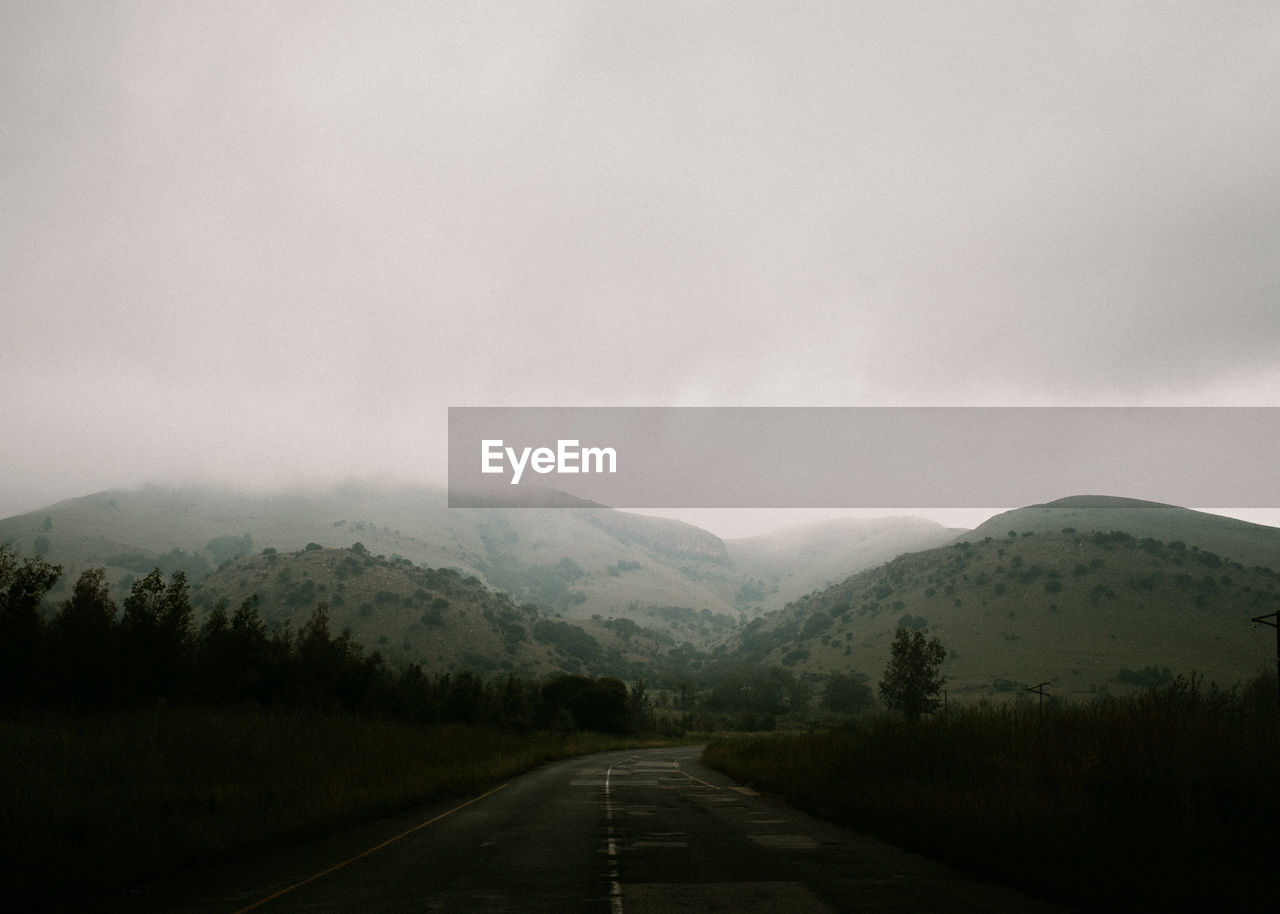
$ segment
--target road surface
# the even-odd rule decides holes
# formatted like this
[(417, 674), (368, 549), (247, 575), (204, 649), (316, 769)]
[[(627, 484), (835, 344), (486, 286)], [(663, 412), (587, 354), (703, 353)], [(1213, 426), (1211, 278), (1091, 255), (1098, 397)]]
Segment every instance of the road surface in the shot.
[(1061, 911), (1008, 889), (979, 882), (935, 862), (807, 816), (764, 797), (701, 764), (699, 746), (609, 752), (545, 765), (484, 795), (371, 824), (359, 830), (281, 850), (251, 862), (216, 868), (131, 894), (123, 906), (134, 911), (230, 912), (532, 912), (634, 914), (658, 912), (860, 912)]

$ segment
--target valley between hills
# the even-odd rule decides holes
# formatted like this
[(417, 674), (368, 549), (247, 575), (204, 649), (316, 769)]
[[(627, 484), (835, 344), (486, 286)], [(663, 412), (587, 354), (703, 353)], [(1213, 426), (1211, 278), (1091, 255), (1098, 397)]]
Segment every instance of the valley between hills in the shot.
[(836, 674), (858, 681), (873, 693), (898, 627), (926, 630), (945, 644), (948, 697), (965, 701), (1027, 695), (1026, 687), (1046, 682), (1050, 694), (1073, 700), (1137, 690), (1194, 673), (1225, 688), (1273, 668), (1274, 638), (1250, 625), (1250, 619), (1280, 609), (1280, 530), (1181, 508), (1117, 498), (1079, 497), (1006, 512), (967, 532), (911, 517), (826, 522), (750, 539), (726, 541), (689, 524), (603, 508), (449, 509), (439, 490), (353, 484), (324, 492), (253, 495), (205, 489), (152, 487), (94, 494), (0, 521), (0, 542), (63, 567), (48, 602), (59, 604), (84, 568), (103, 566), (117, 601), (152, 568), (187, 574), (198, 624), (219, 604), (233, 608), (254, 597), (268, 625), (301, 627), (318, 604), (325, 604), (334, 627), (393, 665), (418, 664), (424, 671), (543, 676), (564, 672), (646, 681), (656, 691), (716, 694), (725, 700), (754, 674), (786, 685), (782, 703), (793, 717), (817, 712), (823, 684)]

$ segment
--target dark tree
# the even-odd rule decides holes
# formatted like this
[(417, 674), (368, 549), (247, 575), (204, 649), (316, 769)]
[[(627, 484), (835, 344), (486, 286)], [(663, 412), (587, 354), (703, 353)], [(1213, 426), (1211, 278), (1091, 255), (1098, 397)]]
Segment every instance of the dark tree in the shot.
[(297, 635), (291, 679), (292, 702), (313, 710), (331, 710), (336, 701), (338, 680), (342, 663), (342, 645), (332, 635), (329, 625), (328, 604), (322, 601), (315, 608), (311, 616)]
[(61, 574), (61, 566), (52, 564), (42, 558), (26, 558), (19, 563), (18, 556), (9, 544), (0, 544), (0, 615), (36, 615), (41, 602)]
[(939, 693), (945, 681), (939, 670), (946, 655), (945, 648), (936, 637), (926, 641), (924, 631), (899, 628), (896, 632), (889, 663), (879, 684), (882, 699), (889, 710), (901, 712), (909, 718), (916, 719), (922, 714), (935, 712), (940, 705)]
[(652, 701), (649, 697), (644, 679), (639, 679), (628, 692), (628, 731), (633, 733), (648, 732), (655, 728), (655, 721)]
[(551, 713), (553, 721), (557, 712), (566, 712), (575, 727), (609, 733), (622, 733), (627, 731), (629, 710), (627, 689), (624, 683), (616, 678), (606, 677), (596, 680), (577, 674), (565, 674), (553, 678), (543, 686), (542, 695), (545, 710)]
[(789, 687), (795, 684), (794, 675), (780, 668), (768, 668), (752, 664), (726, 664), (717, 668), (715, 681), (707, 706), (713, 710), (731, 713), (738, 712), (747, 712), (752, 716), (784, 714), (788, 709)]
[(193, 642), (192, 622), (193, 615), (185, 572), (175, 570), (167, 587), (158, 567), (142, 579), (134, 582), (124, 603), (121, 632), (123, 658), (131, 678), (132, 698), (145, 702), (176, 696), (191, 669)]
[(45, 632), (40, 610), (41, 602), (61, 575), (61, 566), (51, 564), (41, 557), (20, 560), (10, 546), (3, 544), (0, 548), (0, 701), (29, 698), (36, 688)]
[(50, 655), (57, 670), (51, 684), (65, 703), (78, 707), (103, 706), (117, 695), (119, 663), (117, 652), (116, 622), (117, 608), (110, 596), (104, 567), (84, 569), (75, 585), (72, 597), (65, 602), (50, 626)]
[(452, 678), (447, 698), (446, 713), (448, 721), (463, 723), (475, 723), (480, 720), (484, 710), (485, 689), (481, 679), (469, 671), (462, 671)]
[(820, 706), (825, 710), (840, 714), (856, 714), (870, 708), (873, 700), (873, 692), (863, 679), (856, 675), (836, 672), (829, 675), (826, 680)]
[(264, 705), (268, 703), (279, 685), (283, 664), (275, 661), (266, 625), (258, 613), (258, 596), (254, 594), (245, 600), (232, 617), (228, 618), (226, 601), (221, 601), (214, 607), (201, 630), (196, 667), (197, 695), (204, 702), (237, 704), (252, 702)]

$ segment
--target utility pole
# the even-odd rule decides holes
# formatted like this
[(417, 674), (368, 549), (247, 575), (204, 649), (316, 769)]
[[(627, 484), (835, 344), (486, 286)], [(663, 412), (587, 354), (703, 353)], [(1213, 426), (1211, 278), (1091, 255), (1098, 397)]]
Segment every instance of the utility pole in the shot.
[(1038, 717), (1042, 718), (1043, 708), (1043, 701), (1045, 696), (1044, 687), (1050, 684), (1050, 680), (1034, 686), (1027, 687), (1027, 691), (1035, 693), (1039, 696)]
[(1252, 618), (1254, 624), (1260, 623), (1268, 625), (1276, 629), (1277, 635), (1277, 645), (1276, 649), (1277, 659), (1277, 681), (1278, 697), (1280, 697), (1280, 623), (1280, 610), (1272, 613)]

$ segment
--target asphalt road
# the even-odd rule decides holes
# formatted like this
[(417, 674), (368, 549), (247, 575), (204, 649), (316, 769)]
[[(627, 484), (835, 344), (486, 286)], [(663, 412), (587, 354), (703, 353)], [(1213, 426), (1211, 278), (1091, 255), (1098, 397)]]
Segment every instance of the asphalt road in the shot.
[(217, 868), (135, 893), (124, 906), (134, 911), (205, 912), (361, 912), (365, 911), (468, 912), (680, 912), (822, 912), (826, 911), (1029, 912), (1061, 910), (1000, 887), (981, 883), (937, 863), (773, 803), (700, 763), (700, 746), (610, 752), (546, 765), (481, 796), (370, 824), (362, 829), (288, 848), (247, 863)]

